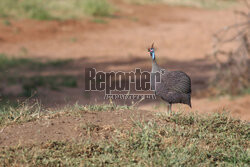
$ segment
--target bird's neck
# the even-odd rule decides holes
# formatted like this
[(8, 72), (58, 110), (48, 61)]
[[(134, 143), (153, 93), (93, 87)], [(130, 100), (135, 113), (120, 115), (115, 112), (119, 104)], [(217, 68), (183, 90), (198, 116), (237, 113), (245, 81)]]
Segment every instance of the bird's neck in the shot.
[(154, 64), (158, 65), (156, 59), (152, 59), (152, 66)]
[(160, 71), (160, 67), (158, 65), (156, 61), (156, 59), (152, 59), (152, 71), (153, 73), (158, 72)]

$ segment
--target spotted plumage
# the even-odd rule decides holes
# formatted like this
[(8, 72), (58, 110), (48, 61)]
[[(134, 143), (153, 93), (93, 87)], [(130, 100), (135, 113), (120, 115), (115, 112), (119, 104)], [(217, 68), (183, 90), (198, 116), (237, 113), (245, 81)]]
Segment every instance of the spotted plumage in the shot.
[(189, 76), (185, 73), (181, 71), (170, 71), (159, 67), (156, 61), (154, 48), (152, 43), (152, 47), (149, 50), (150, 54), (152, 58), (152, 69), (151, 73), (161, 72), (163, 69), (164, 73), (161, 76), (161, 82), (154, 85), (154, 83), (151, 79), (151, 86), (155, 87), (155, 94), (165, 101), (169, 104), (169, 112), (171, 112), (171, 108), (172, 104), (177, 103), (181, 103), (189, 105), (191, 108), (191, 80)]

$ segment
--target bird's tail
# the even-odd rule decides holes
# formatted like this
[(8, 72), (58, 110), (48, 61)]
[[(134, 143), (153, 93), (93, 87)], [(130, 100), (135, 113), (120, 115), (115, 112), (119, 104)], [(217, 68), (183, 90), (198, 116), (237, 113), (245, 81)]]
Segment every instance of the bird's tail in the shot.
[(191, 95), (189, 93), (189, 100), (188, 104), (190, 107), (191, 108), (192, 108), (191, 101)]
[(190, 108), (192, 108), (191, 101), (189, 104)]
[(190, 108), (192, 108), (191, 101), (191, 95), (189, 94), (183, 94), (183, 101), (180, 103), (186, 104), (190, 106)]

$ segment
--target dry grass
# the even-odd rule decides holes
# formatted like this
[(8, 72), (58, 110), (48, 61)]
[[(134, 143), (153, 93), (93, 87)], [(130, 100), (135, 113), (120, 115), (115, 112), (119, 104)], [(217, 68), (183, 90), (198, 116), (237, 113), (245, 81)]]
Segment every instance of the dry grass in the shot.
[(68, 105), (62, 108), (58, 109), (44, 109), (38, 101), (33, 101), (27, 100), (23, 102), (18, 104), (9, 104), (5, 101), (1, 103), (0, 112), (0, 127), (6, 126), (10, 124), (22, 123), (27, 122), (34, 121), (41, 118), (45, 117), (49, 117), (53, 118), (54, 116), (63, 115), (68, 114), (66, 115), (80, 116), (82, 113), (87, 112), (103, 112), (107, 111), (124, 110), (129, 110), (134, 109), (134, 106), (125, 106), (127, 105), (122, 106), (113, 104), (114, 103), (99, 105), (86, 105), (82, 106), (77, 103), (74, 105)]

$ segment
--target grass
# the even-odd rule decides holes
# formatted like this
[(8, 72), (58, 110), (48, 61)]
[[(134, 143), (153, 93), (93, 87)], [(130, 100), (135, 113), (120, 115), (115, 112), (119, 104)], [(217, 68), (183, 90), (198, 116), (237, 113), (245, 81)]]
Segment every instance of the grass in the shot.
[(100, 16), (98, 17), (103, 16), (101, 17), (106, 16), (111, 16), (111, 15), (113, 12), (113, 10), (110, 4), (105, 0), (86, 0), (85, 1), (84, 0), (82, 4), (83, 8), (83, 11), (84, 9), (85, 13), (91, 16)]
[(125, 110), (129, 110), (134, 109), (133, 106), (129, 106), (123, 105), (125, 106), (118, 105), (112, 104), (114, 103), (99, 105), (80, 105), (77, 103), (74, 105), (70, 105), (63, 107), (65, 108), (57, 109), (43, 109), (41, 105), (38, 101), (30, 102), (32, 101), (27, 100), (23, 102), (10, 102), (5, 99), (3, 100), (5, 101), (0, 101), (0, 127), (15, 123), (17, 124), (20, 123), (28, 122), (36, 120), (43, 117), (48, 117), (52, 118), (56, 115), (64, 115), (66, 114), (72, 116), (76, 116), (78, 117), (87, 112), (101, 112), (112, 111)]
[(3, 126), (5, 126), (12, 123), (20, 123), (27, 122), (38, 119), (39, 118), (41, 110), (41, 105), (37, 102), (32, 104), (28, 104), (25, 102), (20, 104), (16, 103), (8, 104), (10, 103), (5, 101), (5, 106), (2, 101), (1, 103), (0, 112), (0, 127)]
[(48, 68), (52, 68), (56, 69), (64, 67), (73, 61), (71, 59), (57, 60), (52, 60), (44, 61), (27, 58), (21, 57), (22, 58), (13, 57), (9, 57), (3, 54), (0, 54), (0, 73), (0, 78), (2, 82), (6, 82), (8, 85), (12, 85), (21, 84), (23, 90), (22, 95), (28, 97), (32, 95), (37, 91), (38, 87), (45, 87), (49, 88), (53, 90), (60, 90), (61, 87), (68, 87), (73, 88), (77, 87), (77, 77), (75, 76), (59, 74), (44, 76), (39, 74), (34, 76), (23, 76), (25, 75), (19, 73), (21, 70), (24, 74), (26, 70), (27, 71), (36, 71), (38, 72)]
[[(106, 140), (84, 140), (76, 142), (72, 141), (49, 141), (45, 143), (26, 146), (4, 147), (0, 149), (0, 163), (4, 166), (248, 166), (250, 162), (250, 150), (249, 146), (250, 132), (250, 124), (239, 120), (231, 118), (227, 115), (223, 114), (216, 114), (208, 116), (201, 116), (194, 114), (175, 114), (170, 117), (163, 115), (158, 115), (154, 121), (134, 121), (132, 129), (122, 130), (118, 127), (115, 131), (112, 131), (112, 139)], [(73, 110), (79, 109), (87, 110), (91, 109), (98, 110), (100, 106), (96, 107), (90, 106), (81, 106), (77, 105), (72, 107)], [(99, 128), (92, 124), (88, 124), (82, 127), (90, 133), (95, 133), (94, 129)]]
[(226, 8), (236, 4), (238, 3), (237, 0), (162, 0), (165, 2), (171, 5), (189, 6), (197, 7), (199, 8), (216, 9)]
[(236, 4), (238, 2), (235, 0), (125, 0), (123, 1), (139, 5), (149, 4), (158, 3), (163, 3), (176, 6), (188, 6), (202, 8), (213, 9), (217, 9), (226, 8)]
[(10, 21), (8, 20), (4, 20), (3, 19), (2, 24), (6, 26), (11, 26), (12, 25)]
[[(115, 10), (114, 6), (106, 0), (62, 0), (58, 1), (44, 0), (0, 0), (0, 18), (10, 19), (8, 18), (21, 19), (28, 18), (38, 20), (60, 20), (77, 19), (87, 17), (108, 17), (112, 16)], [(122, 0), (129, 3), (142, 5), (144, 4), (161, 3), (165, 3), (171, 5), (188, 6), (192, 6), (202, 8), (207, 8), (214, 9), (225, 8), (233, 5), (238, 2), (235, 0)], [(9, 25), (9, 20), (3, 24)]]
[(244, 95), (249, 94), (250, 94), (250, 84), (249, 86), (241, 91), (240, 94)]
[[(112, 16), (115, 10), (114, 6), (106, 0), (62, 0), (58, 1), (44, 0), (0, 0), (0, 18), (10, 19), (8, 18), (21, 19), (28, 18), (38, 20), (60, 20), (77, 19), (87, 17), (108, 17)], [(122, 0), (129, 3), (143, 5), (141, 4), (164, 3), (171, 5), (188, 6), (192, 6), (202, 8), (207, 8), (214, 9), (225, 8), (233, 5), (238, 2), (235, 0)], [(9, 24), (7, 21), (3, 24)]]
[(1, 2), (0, 0), (0, 16), (3, 17), (17, 17), (21, 16), (26, 17), (33, 19), (42, 20), (48, 20), (55, 19), (48, 11), (48, 7), (47, 7), (45, 2), (41, 0), (31, 1), (33, 0), (25, 0), (21, 1), (17, 0), (10, 0), (6, 1), (2, 0)]
[(0, 53), (0, 71), (3, 70), (8, 70), (12, 68), (24, 67), (28, 68), (32, 70), (41, 70), (39, 69), (53, 66), (51, 67), (62, 67), (73, 61), (71, 59), (57, 60), (41, 61), (29, 58), (21, 57), (22, 58), (15, 57), (11, 57), (7, 56), (4, 54)]
[[(51, 89), (52, 90), (60, 90), (60, 87), (68, 87), (73, 88), (77, 87), (77, 79), (75, 76), (65, 75), (52, 75), (48, 76), (36, 76), (28, 77), (14, 78), (10, 81), (15, 83), (20, 82), (22, 83), (23, 92), (22, 94), (27, 97), (29, 97), (33, 95), (37, 90), (38, 87), (47, 87)], [(15, 79), (16, 81), (16, 82), (14, 81)]]
[(80, 18), (88, 16), (108, 16), (112, 15), (113, 11), (112, 5), (105, 0), (62, 0), (58, 1), (44, 0), (20, 0), (0, 0), (0, 17), (7, 18), (18, 18), (16, 19), (28, 18), (38, 20), (63, 20)]
[(129, 106), (125, 105), (124, 106), (116, 105), (111, 103), (111, 104), (95, 105), (90, 105), (84, 106), (82, 110), (87, 111), (111, 111), (120, 110), (124, 110), (133, 109), (133, 106)]
[(161, 3), (164, 1), (162, 0), (122, 0), (128, 3), (129, 3), (137, 5), (154, 4), (152, 3)]
[(84, 116), (85, 113), (105, 112), (112, 111), (131, 110), (134, 110), (135, 108), (135, 106), (119, 105), (113, 104), (115, 103), (110, 102), (109, 104), (93, 105), (80, 105), (77, 103), (74, 105), (68, 105), (61, 109), (55, 112), (58, 113), (63, 114), (67, 113), (69, 115), (73, 116), (80, 117)]
[(0, 70), (8, 69), (9, 68), (18, 66), (22, 65), (31, 64), (34, 62), (29, 59), (23, 58), (10, 58), (8, 57), (4, 54), (0, 54)]

